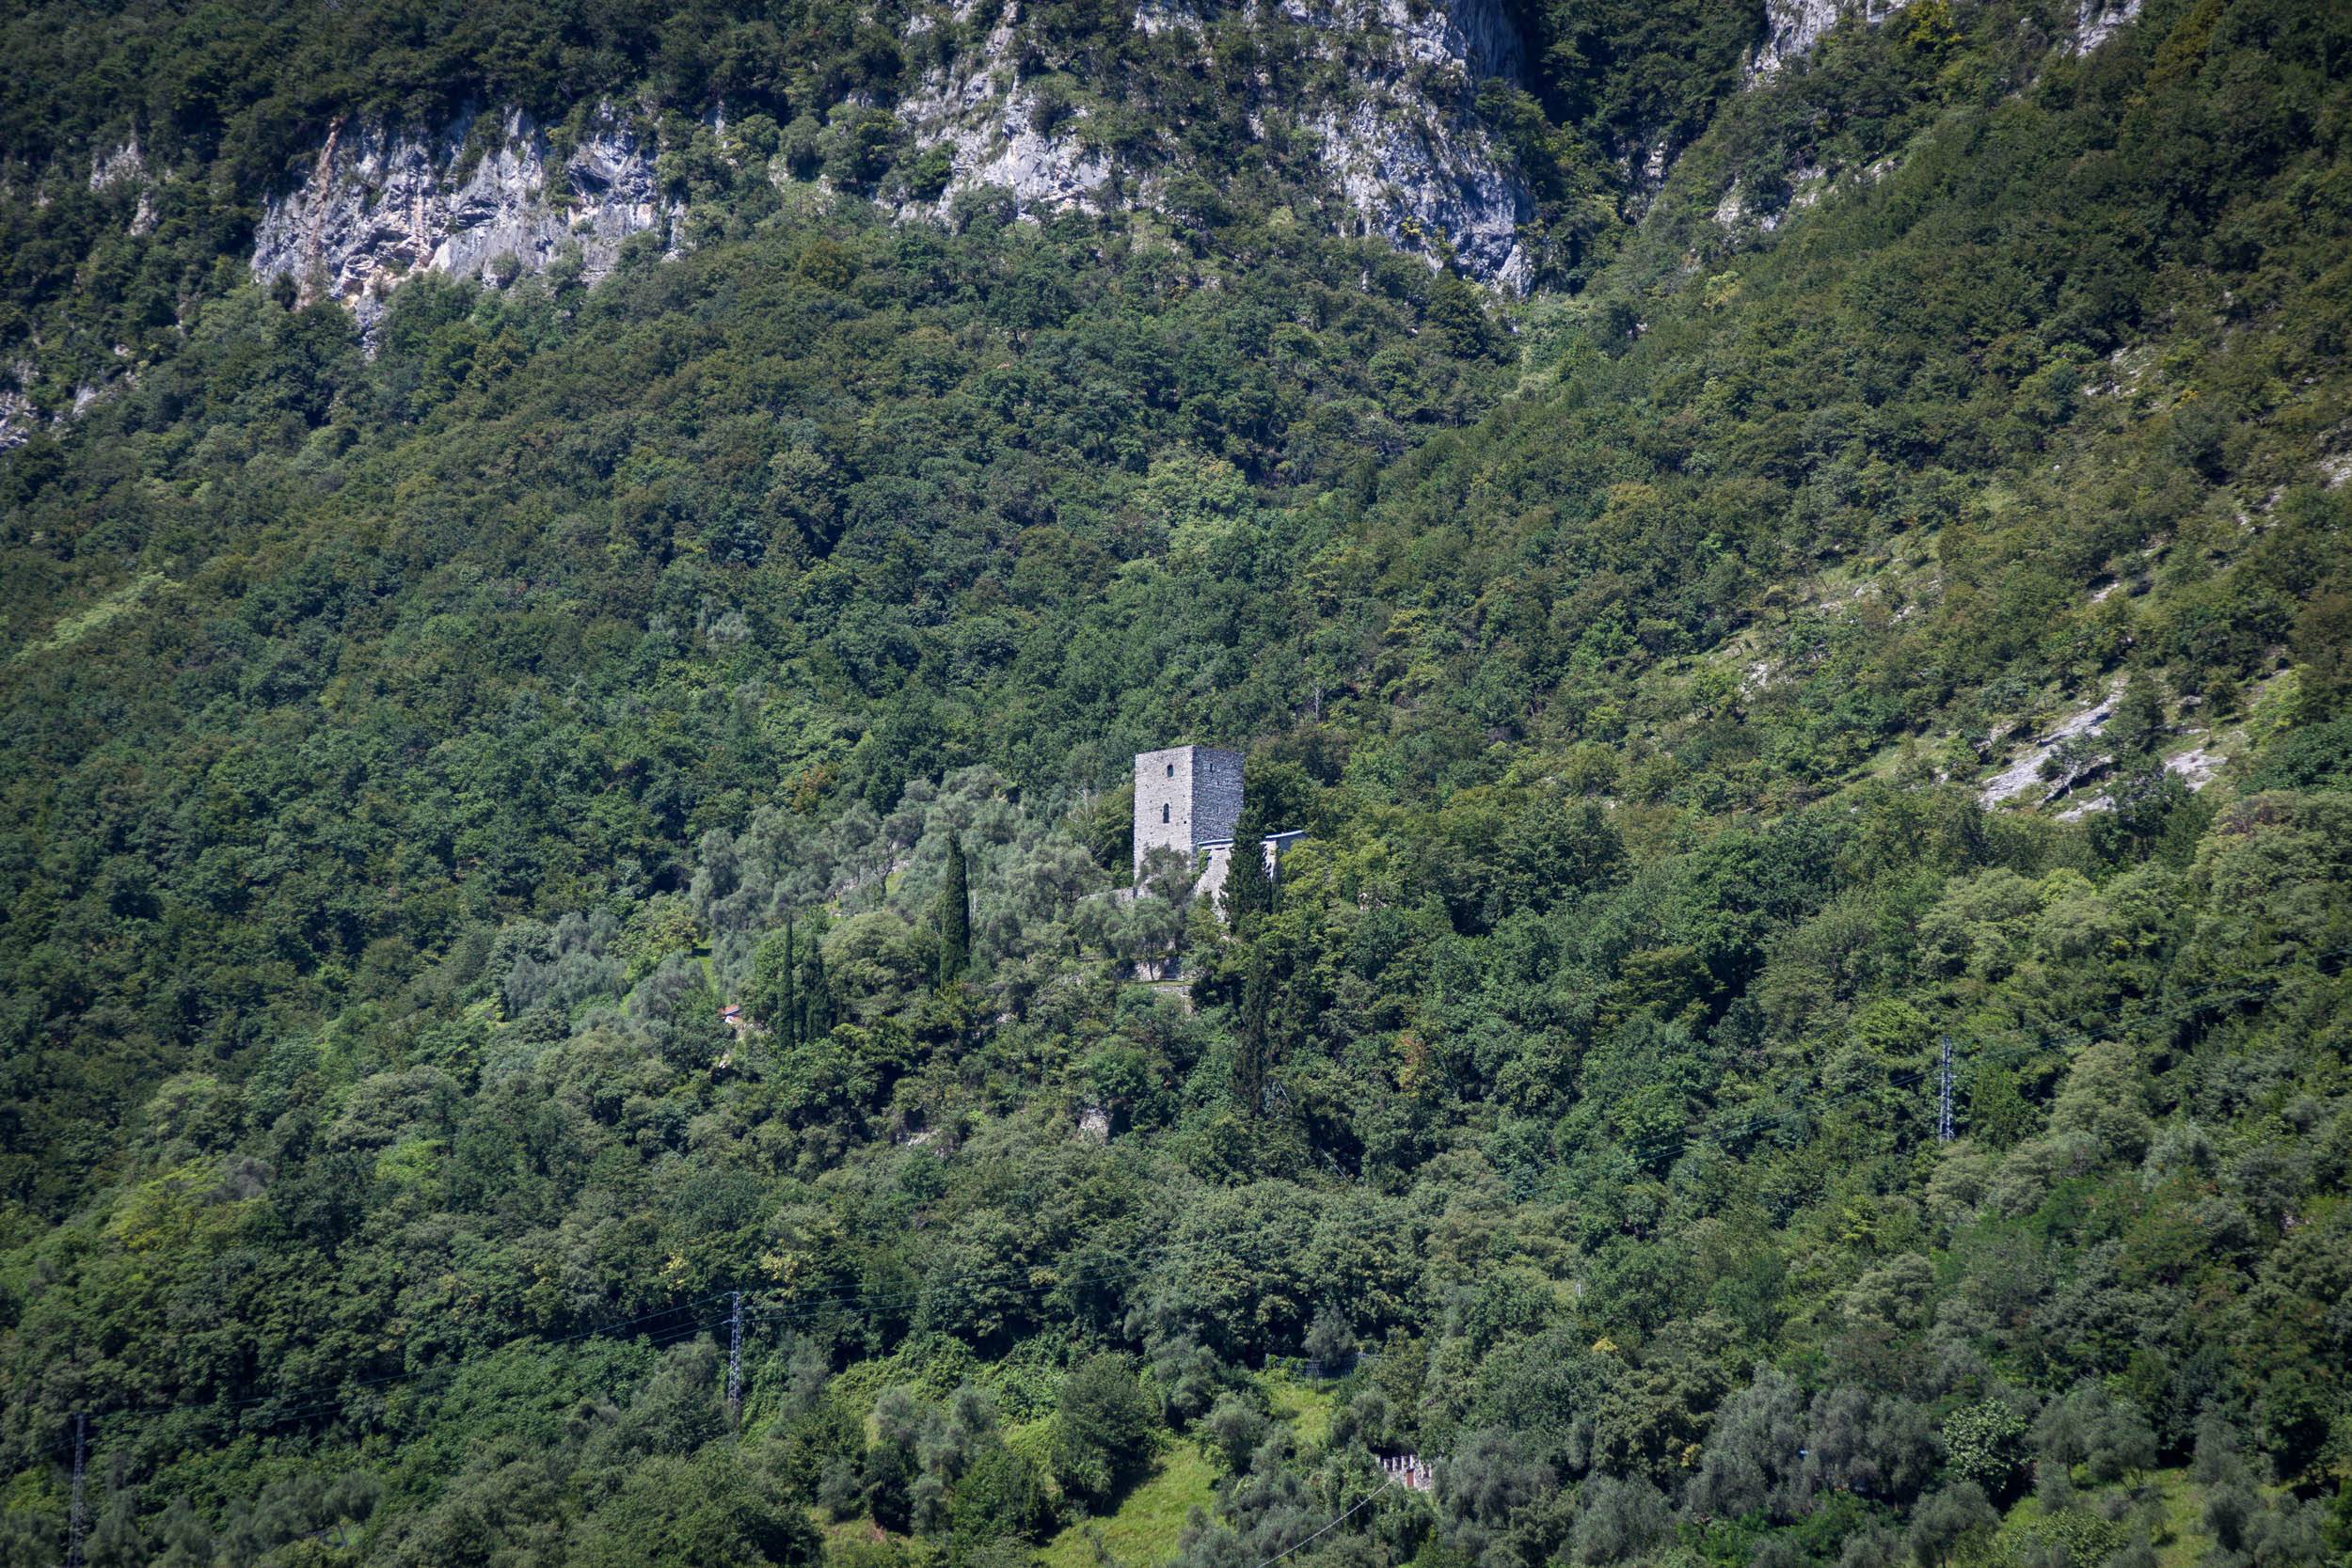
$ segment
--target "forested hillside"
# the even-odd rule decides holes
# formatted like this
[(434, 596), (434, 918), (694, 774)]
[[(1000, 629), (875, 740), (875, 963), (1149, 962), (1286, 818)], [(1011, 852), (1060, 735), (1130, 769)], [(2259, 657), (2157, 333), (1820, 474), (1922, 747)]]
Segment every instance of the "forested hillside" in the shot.
[[(0, 1562), (65, 1561), (76, 1531), (89, 1564), (803, 1564), (812, 1568), (2282, 1567), (2352, 1560), (2352, 13), (2326, 0), (2154, 0), (2104, 40), (2069, 0), (1922, 0), (1752, 70), (1784, 18), (1733, 4), (1515, 6), (1506, 78), (1397, 73), (1371, 42), (1299, 60), (1315, 13), (1057, 7), (427, 8), (370, 4), (19, 8), (0, 119)], [(624, 117), (679, 222), (541, 268), (390, 269), (374, 315), (258, 264), (257, 232), (346, 123), (429, 127), (507, 106), (567, 139)], [(1308, 836), (1214, 910), (1172, 860), (1130, 898), (1132, 753), (1185, 740), (1248, 753), (1244, 833)], [(963, 177), (908, 105), (980, 40), (1121, 195), (1057, 208)], [(1334, 135), (1519, 198), (1523, 275), (1486, 277), (1404, 198), (1347, 193)]]

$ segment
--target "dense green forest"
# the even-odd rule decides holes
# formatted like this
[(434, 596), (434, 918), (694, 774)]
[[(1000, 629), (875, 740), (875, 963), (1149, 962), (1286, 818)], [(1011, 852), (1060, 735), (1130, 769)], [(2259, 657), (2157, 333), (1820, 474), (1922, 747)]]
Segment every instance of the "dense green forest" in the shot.
[[(1171, 172), (1161, 205), (1025, 222), (988, 199), (914, 222), (868, 198), (922, 175), (879, 106), (994, 12), (913, 33), (892, 5), (23, 5), (0, 21), (0, 360), (35, 428), (0, 468), (0, 1562), (65, 1560), (79, 1432), (89, 1564), (800, 1564), (814, 1568), (2287, 1568), (2352, 1559), (2352, 13), (2330, 0), (2165, 0), (2081, 53), (2073, 0), (1921, 0), (1743, 87), (1761, 15), (1718, 3), (1518, 5), (1526, 73), (1476, 95), (1534, 195), (1535, 289), (1518, 299), (1309, 219), (1311, 159), (1254, 151), (1245, 121), (1289, 68), (1250, 15), (1215, 11), (1203, 60), (1083, 0), (1025, 8), (1034, 72), (1058, 81)], [(333, 118), (515, 103), (554, 123), (606, 97), (639, 104), (697, 218), (681, 254), (635, 239), (612, 277), (404, 281), (376, 330), (247, 271), (257, 216)], [(1190, 740), (1248, 753), (1245, 835), (1308, 834), (1216, 909), (1170, 858), (1129, 898), (1132, 753)], [(699, 116), (724, 98), (778, 155), (730, 160)], [(89, 172), (132, 129), (162, 181), (139, 192)]]

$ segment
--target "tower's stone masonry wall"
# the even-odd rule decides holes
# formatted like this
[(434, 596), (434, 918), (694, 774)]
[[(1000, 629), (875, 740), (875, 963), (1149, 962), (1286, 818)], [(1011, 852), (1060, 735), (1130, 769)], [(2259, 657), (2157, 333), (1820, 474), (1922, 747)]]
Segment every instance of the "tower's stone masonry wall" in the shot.
[(1188, 748), (1174, 748), (1137, 754), (1135, 760), (1133, 852), (1135, 880), (1141, 882), (1146, 856), (1152, 849), (1164, 847), (1188, 854), (1192, 847), (1190, 760)]
[(1140, 881), (1146, 856), (1152, 849), (1165, 847), (1189, 858), (1204, 842), (1231, 838), (1239, 817), (1243, 797), (1243, 759), (1240, 753), (1203, 747), (1184, 746), (1139, 753), (1135, 761), (1134, 867), (1136, 879)]
[(1194, 848), (1210, 842), (1232, 838), (1242, 811), (1244, 757), (1238, 752), (1209, 748), (1192, 748), (1192, 835), (1188, 847)]

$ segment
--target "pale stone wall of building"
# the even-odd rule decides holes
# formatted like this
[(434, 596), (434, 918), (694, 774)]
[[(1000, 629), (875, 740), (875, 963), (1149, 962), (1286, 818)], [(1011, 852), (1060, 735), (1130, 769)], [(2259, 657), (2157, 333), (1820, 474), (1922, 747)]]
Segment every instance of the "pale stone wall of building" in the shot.
[[(1196, 897), (1209, 899), (1222, 916), (1221, 895), (1230, 871), (1232, 840), (1227, 839), (1206, 844), (1200, 848), (1201, 867), (1193, 892)], [(1262, 843), (1263, 863), (1270, 876), (1277, 871), (1280, 856), (1305, 836), (1303, 830), (1294, 830), (1267, 836)]]
[(1133, 850), (1135, 878), (1140, 882), (1145, 857), (1152, 848), (1167, 847), (1189, 858), (1205, 842), (1230, 839), (1240, 816), (1243, 795), (1243, 758), (1239, 753), (1207, 747), (1184, 746), (1140, 753), (1136, 757)]
[(1232, 845), (1229, 841), (1210, 846), (1201, 852), (1201, 863), (1194, 887), (1194, 897), (1210, 901), (1211, 907), (1221, 911), (1221, 895), (1230, 869)]
[(1152, 849), (1164, 847), (1188, 855), (1193, 847), (1191, 813), (1191, 748), (1180, 747), (1140, 753), (1135, 758), (1133, 850), (1136, 880), (1140, 881), (1146, 854)]

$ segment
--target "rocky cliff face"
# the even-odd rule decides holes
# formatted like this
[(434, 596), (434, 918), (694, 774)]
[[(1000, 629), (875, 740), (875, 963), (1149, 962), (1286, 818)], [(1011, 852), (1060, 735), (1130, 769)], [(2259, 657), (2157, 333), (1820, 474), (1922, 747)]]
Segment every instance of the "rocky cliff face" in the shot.
[(13, 389), (0, 389), (0, 452), (8, 451), (24, 443), (41, 424), (40, 414), (27, 398)]
[[(1766, 0), (1767, 35), (1749, 65), (1747, 75), (1751, 85), (1804, 55), (1846, 15), (1859, 15), (1873, 26), (1902, 9), (1911, 0)], [(2079, 0), (2071, 51), (2077, 55), (2088, 54), (2138, 16), (2143, 0)]]
[(560, 159), (528, 117), (510, 112), (470, 164), (465, 154), (478, 125), (464, 118), (433, 135), (396, 135), (379, 126), (338, 124), (331, 129), (303, 186), (269, 203), (257, 231), (252, 269), (260, 278), (291, 277), (303, 299), (329, 297), (349, 305), (371, 327), (398, 282), (418, 271), (437, 271), (501, 285), (522, 274), (544, 271), (576, 247), (583, 277), (593, 283), (611, 271), (626, 238), (652, 230), (673, 245), (682, 210), (661, 197), (651, 149), (612, 116)]
[(1479, 82), (1496, 76), (1517, 78), (1523, 70), (1520, 39), (1500, 7), (1487, 0), (1460, 0), (1444, 7), (1392, 0), (1346, 5), (1280, 0), (1281, 15), (1316, 36), (1321, 49), (1343, 57), (1364, 57), (1341, 40), (1373, 41), (1369, 60), (1352, 68), (1349, 101), (1303, 117), (1343, 202), (1364, 227), (1401, 249), (1457, 263), (1468, 275), (1524, 293), (1532, 271), (1517, 230), (1532, 214), (1533, 201), (1514, 162), (1492, 143), (1470, 111)]
[(157, 214), (153, 204), (154, 182), (150, 174), (138, 139), (135, 136), (124, 143), (95, 154), (87, 187), (94, 192), (103, 192), (119, 185), (132, 185), (137, 189), (137, 204), (127, 230), (135, 237), (142, 237), (153, 231)]
[[(1345, 88), (1316, 103), (1264, 105), (1292, 115), (1315, 147), (1332, 196), (1335, 220), (1437, 262), (1452, 259), (1470, 277), (1523, 290), (1531, 269), (1516, 230), (1533, 210), (1527, 191), (1509, 156), (1492, 143), (1470, 112), (1477, 85), (1489, 75), (1517, 75), (1522, 68), (1520, 40), (1497, 0), (1253, 0), (1238, 16), (1244, 25), (1295, 30), (1315, 60), (1340, 66)], [(942, 211), (961, 193), (988, 185), (1006, 189), (1025, 215), (1153, 205), (1160, 180), (1150, 170), (1132, 181), (1085, 141), (1082, 111), (1065, 125), (1041, 127), (1036, 98), (1014, 79), (1012, 63), (1020, 40), (1018, 10), (1009, 9), (976, 53), (933, 70), (898, 106), (898, 118), (920, 148), (946, 148), (953, 166), (946, 188), (935, 202), (903, 203), (902, 216)], [(1205, 52), (1211, 24), (1201, 11), (1170, 0), (1142, 0), (1132, 24), (1147, 35), (1196, 39)]]
[[(509, 112), (489, 135), (469, 119), (427, 135), (341, 122), (329, 132), (303, 185), (267, 204), (251, 265), (257, 277), (291, 278), (303, 297), (342, 300), (371, 327), (400, 279), (425, 269), (498, 283), (551, 266), (574, 245), (589, 282), (610, 272), (624, 239), (653, 230), (674, 250), (683, 211), (660, 192), (652, 148), (611, 116), (591, 138), (559, 155), (528, 118)], [(1517, 230), (1534, 207), (1513, 159), (1480, 127), (1471, 105), (1483, 79), (1522, 71), (1521, 42), (1498, 0), (1252, 0), (1216, 24), (1279, 29), (1342, 85), (1306, 103), (1267, 102), (1252, 123), (1282, 114), (1309, 139), (1327, 182), (1329, 221), (1514, 292), (1526, 288), (1532, 269)], [(987, 186), (1008, 190), (1025, 216), (1153, 206), (1168, 167), (1121, 168), (1085, 137), (1083, 107), (1048, 117), (1015, 68), (1024, 24), (1018, 5), (1008, 7), (982, 42), (914, 82), (894, 111), (899, 133), (916, 153), (945, 149), (951, 172), (936, 200), (891, 198), (900, 218), (936, 217), (961, 193)], [(1207, 51), (1211, 23), (1176, 0), (1144, 0), (1132, 24), (1146, 34), (1192, 34)]]
[(1747, 69), (1750, 83), (1772, 74), (1805, 54), (1846, 15), (1858, 13), (1874, 25), (1902, 8), (1909, 0), (1766, 0), (1766, 36)]
[(2074, 52), (2078, 55), (2089, 54), (2138, 17), (2143, 0), (2081, 0), (2077, 13)]
[(1112, 189), (1114, 171), (1107, 158), (1088, 147), (1074, 126), (1044, 126), (1036, 93), (1016, 84), (1013, 58), (1019, 41), (1017, 8), (1009, 8), (977, 51), (931, 70), (898, 108), (897, 117), (919, 149), (946, 149), (953, 168), (946, 188), (934, 201), (909, 201), (898, 205), (900, 216), (937, 216), (963, 193), (989, 186), (1008, 191), (1021, 215), (1035, 217), (1071, 211), (1095, 213), (1126, 205)]

